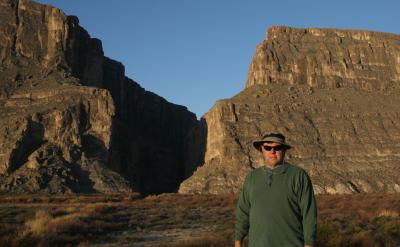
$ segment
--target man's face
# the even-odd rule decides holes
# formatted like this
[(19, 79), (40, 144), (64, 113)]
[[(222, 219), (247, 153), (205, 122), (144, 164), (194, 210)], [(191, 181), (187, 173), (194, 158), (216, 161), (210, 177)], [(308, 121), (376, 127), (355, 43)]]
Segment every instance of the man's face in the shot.
[(269, 166), (273, 168), (274, 167), (278, 164), (282, 162), (284, 158), (285, 149), (286, 148), (279, 143), (263, 143), (261, 146), (261, 150), (263, 157), (265, 161), (268, 165)]

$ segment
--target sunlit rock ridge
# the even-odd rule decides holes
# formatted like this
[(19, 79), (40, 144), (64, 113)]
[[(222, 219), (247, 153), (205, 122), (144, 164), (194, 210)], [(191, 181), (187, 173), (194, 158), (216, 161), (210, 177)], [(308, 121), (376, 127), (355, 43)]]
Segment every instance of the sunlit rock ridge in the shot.
[(278, 130), (287, 136), (287, 141), (295, 147), (289, 151), (287, 158), (288, 162), (301, 166), (310, 173), (316, 193), (400, 192), (400, 35), (368, 31), (313, 28), (278, 27), (269, 28), (265, 39), (258, 45), (249, 69), (247, 82), (244, 90), (232, 98), (219, 101), (204, 115), (203, 121), (207, 131), (204, 164), (195, 171), (194, 175), (182, 183), (179, 192), (184, 193), (238, 193), (248, 171), (263, 164), (260, 155), (251, 142), (271, 130)]

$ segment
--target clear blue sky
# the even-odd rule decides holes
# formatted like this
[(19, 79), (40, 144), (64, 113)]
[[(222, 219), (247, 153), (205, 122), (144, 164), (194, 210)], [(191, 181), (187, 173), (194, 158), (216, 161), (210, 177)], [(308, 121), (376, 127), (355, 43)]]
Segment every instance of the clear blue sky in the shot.
[(79, 16), (80, 23), (92, 37), (102, 40), (105, 55), (124, 64), (127, 76), (138, 82), (142, 87), (159, 95), (173, 103), (184, 105), (199, 118), (211, 108), (218, 99), (229, 98), (243, 90), (247, 76), (248, 68), (257, 45), (264, 39), (267, 28), (274, 25), (281, 25), (297, 27), (318, 27), (360, 29), (395, 33), (400, 34), (400, 1), (396, 0), (345, 0), (328, 1), (320, 0), (289, 1), (247, 0), (92, 0), (40, 0), (39, 2), (48, 4), (60, 8), (68, 15)]

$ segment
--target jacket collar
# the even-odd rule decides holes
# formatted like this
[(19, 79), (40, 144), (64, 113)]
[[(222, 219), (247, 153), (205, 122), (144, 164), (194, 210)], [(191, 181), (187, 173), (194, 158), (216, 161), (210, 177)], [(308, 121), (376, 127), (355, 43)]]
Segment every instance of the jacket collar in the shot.
[(263, 170), (269, 173), (276, 174), (281, 174), (285, 173), (289, 166), (289, 164), (285, 162), (283, 163), (278, 165), (273, 169), (271, 169), (266, 165), (263, 166)]

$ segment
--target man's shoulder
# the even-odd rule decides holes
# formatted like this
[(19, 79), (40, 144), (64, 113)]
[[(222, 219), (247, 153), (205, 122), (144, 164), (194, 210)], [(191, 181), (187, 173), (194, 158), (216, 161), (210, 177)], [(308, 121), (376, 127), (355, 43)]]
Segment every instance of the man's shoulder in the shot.
[(256, 168), (250, 169), (247, 175), (247, 176), (251, 177), (262, 172), (262, 167), (258, 167)]
[(261, 167), (254, 168), (250, 170), (249, 171), (247, 175), (249, 180), (251, 180), (257, 177), (262, 176), (263, 176), (265, 172), (264, 171), (265, 167), (264, 169), (261, 165)]
[(297, 165), (292, 164), (290, 163), (286, 163), (287, 167), (288, 165), (287, 171), (291, 172), (289, 173), (304, 175), (308, 175), (307, 171), (303, 168)]
[(260, 166), (251, 170), (252, 173), (258, 173), (263, 171), (264, 168), (265, 170), (265, 166)]
[(244, 185), (247, 186), (245, 185), (249, 186), (254, 183), (255, 180), (259, 180), (256, 178), (260, 177), (260, 176), (262, 172), (262, 167), (258, 167), (260, 168), (254, 168), (249, 170), (245, 178)]

